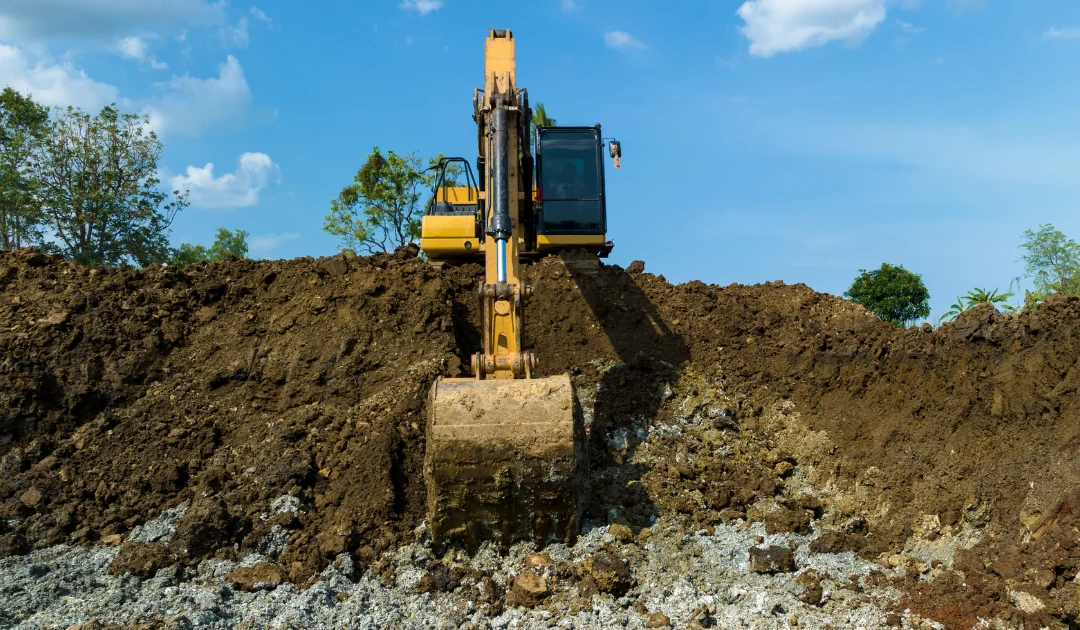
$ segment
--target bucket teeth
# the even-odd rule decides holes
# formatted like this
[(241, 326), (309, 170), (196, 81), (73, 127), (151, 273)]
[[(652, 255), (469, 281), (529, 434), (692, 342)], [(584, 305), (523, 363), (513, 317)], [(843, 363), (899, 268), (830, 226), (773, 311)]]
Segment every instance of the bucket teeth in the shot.
[(489, 539), (504, 548), (520, 540), (532, 540), (538, 544), (573, 541), (579, 528), (586, 463), (584, 432), (580, 410), (568, 375), (539, 379), (493, 380), (439, 379), (432, 388), (428, 419), (425, 464), (429, 521), (434, 545), (461, 544), (472, 552)]

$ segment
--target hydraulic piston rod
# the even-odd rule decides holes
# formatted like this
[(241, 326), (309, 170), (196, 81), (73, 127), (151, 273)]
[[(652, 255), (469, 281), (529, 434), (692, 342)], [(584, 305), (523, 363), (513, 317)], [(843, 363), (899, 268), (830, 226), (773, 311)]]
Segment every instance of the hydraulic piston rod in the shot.
[(506, 254), (507, 242), (511, 236), (513, 227), (509, 211), (509, 154), (508, 110), (501, 104), (494, 109), (492, 120), (493, 186), (494, 191), (493, 214), (489, 234), (495, 237), (498, 257), (497, 264), (497, 281), (502, 283), (507, 281), (507, 265)]

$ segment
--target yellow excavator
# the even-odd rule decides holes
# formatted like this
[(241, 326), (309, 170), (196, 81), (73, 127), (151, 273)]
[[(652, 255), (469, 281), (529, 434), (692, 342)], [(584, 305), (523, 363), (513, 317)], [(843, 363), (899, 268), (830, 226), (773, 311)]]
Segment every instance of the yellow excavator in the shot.
[[(582, 415), (568, 374), (534, 379), (537, 357), (522, 344), (523, 310), (534, 289), (521, 281), (521, 261), (572, 249), (593, 257), (606, 257), (613, 245), (606, 238), (603, 142), (600, 127), (538, 127), (535, 134), (535, 159), (529, 138), (532, 115), (526, 90), (516, 85), (515, 40), (510, 30), (491, 30), (485, 41), (485, 87), (474, 91), (473, 103), (478, 135), (477, 182), (467, 160), (452, 157), (439, 162), (432, 199), (422, 222), (421, 248), (433, 265), (484, 261), (485, 275), (478, 288), (482, 307), (482, 349), (471, 358), (472, 378), (439, 378), (432, 386), (426, 430), (425, 478), (430, 531), (434, 545), (459, 544), (473, 550), (488, 540), (504, 548), (517, 541), (530, 539), (539, 544), (574, 540), (580, 524), (587, 459)], [(608, 142), (608, 151), (613, 159), (622, 156), (618, 141)]]

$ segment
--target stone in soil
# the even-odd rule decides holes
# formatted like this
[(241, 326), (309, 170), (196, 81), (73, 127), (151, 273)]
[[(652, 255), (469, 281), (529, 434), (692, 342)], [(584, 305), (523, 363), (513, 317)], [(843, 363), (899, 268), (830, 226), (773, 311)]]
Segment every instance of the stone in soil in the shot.
[(770, 574), (793, 572), (797, 569), (793, 551), (786, 547), (771, 545), (764, 548), (754, 547), (749, 550), (750, 571), (757, 573)]
[(525, 571), (517, 576), (514, 580), (513, 585), (505, 600), (507, 606), (535, 607), (551, 594), (546, 578), (532, 571)]

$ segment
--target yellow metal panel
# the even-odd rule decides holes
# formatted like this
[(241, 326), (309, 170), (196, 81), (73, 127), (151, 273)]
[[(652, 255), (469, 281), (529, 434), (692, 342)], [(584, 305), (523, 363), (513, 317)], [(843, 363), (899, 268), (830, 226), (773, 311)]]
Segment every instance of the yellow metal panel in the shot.
[(474, 238), (456, 238), (422, 237), (421, 242), (421, 247), (425, 254), (432, 260), (469, 258), (474, 256), (479, 258), (484, 255), (484, 244)]
[(440, 187), (437, 192), (437, 201), (446, 202), (453, 204), (465, 204), (470, 205), (477, 204), (477, 191), (469, 187)]
[(537, 244), (538, 250), (543, 251), (567, 247), (582, 246), (601, 246), (605, 244), (605, 235), (537, 235)]
[(431, 237), (438, 238), (451, 238), (464, 239), (477, 237), (475, 216), (469, 215), (455, 216), (433, 215), (423, 216), (422, 223), (422, 237), (426, 239)]

